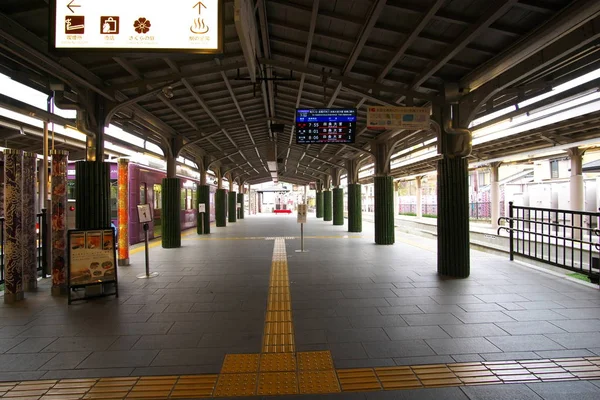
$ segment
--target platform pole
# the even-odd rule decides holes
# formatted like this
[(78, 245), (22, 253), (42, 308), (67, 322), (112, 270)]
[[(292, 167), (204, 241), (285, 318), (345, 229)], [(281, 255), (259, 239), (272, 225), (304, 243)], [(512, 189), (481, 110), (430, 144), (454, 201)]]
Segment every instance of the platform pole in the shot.
[(387, 245), (394, 244), (395, 240), (395, 236), (393, 196), (393, 181), (391, 176), (376, 176), (374, 179), (374, 194), (375, 210), (374, 214), (375, 224), (375, 243), (381, 245)]
[(323, 218), (324, 212), (324, 195), (322, 189), (317, 188), (316, 195), (316, 217), (319, 218)]
[(234, 191), (230, 191), (228, 194), (228, 222), (231, 223), (235, 223), (237, 220), (236, 215), (237, 217), (237, 193)]
[(128, 237), (129, 215), (129, 187), (128, 183), (129, 173), (129, 159), (120, 158), (118, 161), (118, 199), (117, 203), (118, 217), (117, 221), (118, 239), (118, 266), (130, 266), (129, 253), (129, 241)]
[(362, 232), (362, 200), (361, 185), (356, 183), (348, 184), (348, 232)]
[(162, 248), (177, 248), (181, 247), (181, 183), (179, 178), (163, 178), (162, 183), (162, 213), (161, 217), (162, 221)]
[[(68, 152), (61, 150), (54, 150), (51, 152), (52, 158), (51, 181), (52, 211), (49, 219), (48, 224), (52, 226), (52, 230), (50, 242), (52, 247), (51, 251), (52, 273), (52, 287), (51, 292), (53, 296), (58, 296), (67, 294), (66, 270), (66, 261), (67, 225), (66, 216), (67, 194), (66, 188), (67, 180), (67, 172)], [(76, 181), (76, 190), (77, 188), (77, 182), (82, 179), (79, 175)], [(77, 208), (81, 207), (77, 202)]]
[(323, 220), (326, 221), (332, 221), (333, 219), (332, 204), (332, 191), (330, 190), (324, 190), (323, 195)]
[(333, 188), (333, 225), (344, 225), (343, 194), (343, 188)]
[(204, 204), (206, 212), (202, 213), (198, 213), (198, 222), (203, 222), (197, 224), (197, 234), (210, 234), (210, 187), (207, 185), (200, 185), (199, 188), (199, 193), (198, 198), (199, 204)]
[(19, 150), (7, 149), (4, 152), (4, 177), (5, 194), (4, 202), (5, 222), (4, 229), (5, 233), (4, 244), (5, 269), (4, 274), (5, 279), (4, 298), (4, 303), (11, 304), (24, 299), (23, 286), (23, 256), (22, 252), (23, 230), (23, 164), (23, 152)]
[(240, 203), (241, 205), (239, 211), (239, 219), (244, 219), (245, 215), (244, 204), (244, 193), (238, 193), (237, 196), (237, 203)]
[(226, 227), (227, 223), (225, 204), (226, 200), (226, 190), (220, 188), (216, 190), (215, 201), (216, 223), (216, 227)]
[(36, 166), (37, 154), (26, 152), (23, 156), (23, 166), (22, 170), (23, 176), (22, 206), (23, 212), (23, 234), (22, 239), (23, 251), (23, 291), (33, 291), (37, 290), (37, 276), (38, 278), (37, 265), (36, 226)]

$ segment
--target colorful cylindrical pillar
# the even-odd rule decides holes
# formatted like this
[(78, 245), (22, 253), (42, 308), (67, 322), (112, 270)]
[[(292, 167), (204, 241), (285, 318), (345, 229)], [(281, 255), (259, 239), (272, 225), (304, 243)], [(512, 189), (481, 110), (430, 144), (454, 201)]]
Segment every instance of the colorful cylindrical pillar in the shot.
[(23, 224), (23, 239), (22, 244), (23, 248), (22, 252), (23, 256), (23, 291), (35, 291), (37, 288), (37, 258), (36, 235), (36, 168), (37, 154), (26, 152), (23, 156), (23, 178), (22, 201), (23, 212), (22, 216)]
[(4, 303), (13, 303), (23, 299), (22, 272), (23, 259), (22, 252), (23, 231), (22, 228), (22, 213), (23, 209), (22, 196), (22, 170), (23, 154), (21, 150), (5, 149), (4, 154), (5, 200), (5, 240), (4, 245), (5, 269), (4, 274), (5, 280)]
[(129, 203), (128, 199), (129, 193), (128, 183), (129, 175), (129, 160), (121, 157), (118, 161), (118, 203), (117, 201), (118, 216), (117, 220), (118, 226), (117, 230), (118, 244), (118, 266), (130, 266), (129, 255), (128, 224), (129, 224)]
[(52, 230), (51, 240), (52, 246), (52, 287), (51, 291), (53, 296), (65, 295), (67, 290), (66, 273), (66, 258), (67, 225), (66, 216), (67, 194), (67, 173), (68, 151), (60, 150), (53, 150), (51, 153), (52, 158), (51, 179), (51, 190), (52, 212), (51, 218)]

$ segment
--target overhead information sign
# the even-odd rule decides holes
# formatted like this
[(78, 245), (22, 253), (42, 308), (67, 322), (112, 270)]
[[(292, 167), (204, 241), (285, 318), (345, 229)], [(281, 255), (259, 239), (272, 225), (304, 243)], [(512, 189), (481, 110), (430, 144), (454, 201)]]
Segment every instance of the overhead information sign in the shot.
[(325, 144), (348, 143), (354, 143), (356, 131), (356, 109), (347, 109), (326, 108), (322, 109), (296, 109), (296, 144)]
[(370, 129), (430, 129), (430, 109), (427, 107), (385, 107), (367, 106), (367, 127)]
[(187, 51), (197, 53), (222, 53), (222, 0), (177, 0), (173, 1), (155, 0), (51, 0), (52, 12), (51, 36), (54, 40), (54, 49), (123, 50), (131, 52), (160, 51)]

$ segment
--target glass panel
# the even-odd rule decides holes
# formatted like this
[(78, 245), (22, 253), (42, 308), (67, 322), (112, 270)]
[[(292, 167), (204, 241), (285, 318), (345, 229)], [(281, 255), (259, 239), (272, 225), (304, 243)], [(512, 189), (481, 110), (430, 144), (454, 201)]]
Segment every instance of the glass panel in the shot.
[(191, 191), (191, 209), (197, 209), (197, 190), (193, 189)]
[(160, 184), (155, 184), (153, 185), (154, 195), (154, 209), (159, 211), (162, 207), (162, 185)]
[(67, 181), (67, 198), (70, 200), (75, 200), (75, 180), (73, 179)]
[(118, 193), (118, 185), (117, 180), (111, 180), (111, 193), (110, 197), (111, 211), (111, 220), (112, 220), (116, 221), (118, 217), (117, 205)]
[(162, 199), (162, 184), (153, 184), (154, 197), (154, 201), (153, 220), (154, 225), (153, 229), (154, 233), (154, 237), (158, 237), (162, 235), (162, 225), (161, 214), (162, 203), (161, 205)]
[(140, 194), (140, 204), (147, 204), (147, 186), (145, 182), (141, 183), (140, 184), (139, 190)]
[(187, 198), (186, 189), (184, 188), (182, 189), (181, 190), (181, 195), (180, 199), (181, 205), (181, 210), (186, 210), (186, 202)]

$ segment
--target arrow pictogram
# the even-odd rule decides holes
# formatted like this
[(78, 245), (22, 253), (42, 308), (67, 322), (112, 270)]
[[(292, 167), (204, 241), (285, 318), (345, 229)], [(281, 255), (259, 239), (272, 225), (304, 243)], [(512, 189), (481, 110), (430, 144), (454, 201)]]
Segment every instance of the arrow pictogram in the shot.
[(201, 10), (203, 6), (206, 10), (206, 6), (200, 1), (194, 5), (193, 8), (199, 7), (198, 8), (199, 15), (201, 15)]
[(67, 8), (73, 13), (75, 13), (76, 12), (72, 9), (74, 8), (78, 8), (81, 6), (79, 5), (72, 4), (77, 0), (71, 0), (67, 6)]

